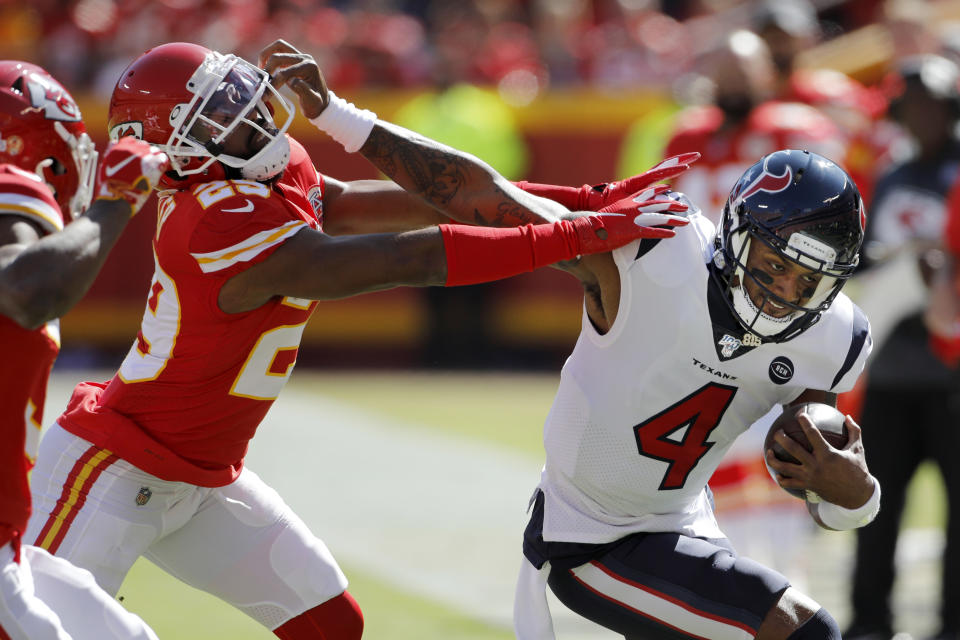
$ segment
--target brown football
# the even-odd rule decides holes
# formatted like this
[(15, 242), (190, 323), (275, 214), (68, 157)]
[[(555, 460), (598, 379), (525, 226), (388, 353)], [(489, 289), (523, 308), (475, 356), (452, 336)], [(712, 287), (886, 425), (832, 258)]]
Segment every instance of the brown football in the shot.
[[(765, 438), (764, 449), (773, 449), (775, 456), (780, 460), (795, 463), (799, 462), (774, 440), (774, 434), (781, 429), (791, 438), (804, 446), (808, 451), (812, 449), (797, 416), (805, 412), (830, 445), (839, 449), (847, 445), (848, 437), (844, 414), (832, 406), (821, 403), (804, 403), (789, 407), (772, 423)], [(784, 489), (798, 498), (805, 498), (804, 492), (793, 489)], [(776, 473), (768, 469), (773, 477)]]

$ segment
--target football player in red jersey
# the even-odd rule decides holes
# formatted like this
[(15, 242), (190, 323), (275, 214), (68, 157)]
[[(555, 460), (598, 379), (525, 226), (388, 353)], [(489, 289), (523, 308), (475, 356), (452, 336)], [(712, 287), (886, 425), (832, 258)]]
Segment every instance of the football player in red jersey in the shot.
[[(633, 182), (642, 192), (601, 208), (605, 215), (571, 215), (567, 208), (522, 192), (479, 160), (381, 121), (330, 93), (314, 60), (280, 40), (262, 52), (263, 70), (244, 60), (188, 43), (171, 43), (148, 50), (123, 72), (112, 95), (109, 114), (110, 135), (132, 134), (162, 148), (171, 159), (171, 171), (163, 178), (153, 248), (156, 267), (139, 332), (117, 374), (109, 382), (79, 384), (66, 410), (43, 439), (32, 482), (36, 509), (27, 538), (91, 571), (108, 592), (115, 593), (134, 561), (142, 554), (183, 581), (220, 597), (285, 639), (350, 640), (361, 636), (364, 621), (339, 567), (326, 547), (268, 485), (242, 464), (250, 439), (292, 372), (304, 326), (321, 301), (389, 287), (466, 284), (504, 277), (589, 253), (604, 252), (640, 237), (670, 237), (686, 205), (658, 197), (663, 188)], [(351, 151), (359, 151), (395, 181), (341, 182), (317, 172), (303, 147), (285, 133), (296, 112), (274, 86), (288, 85), (298, 96), (304, 115)], [(326, 233), (372, 229), (415, 229), (407, 232), (332, 237)], [(440, 223), (450, 219), (511, 226), (505, 229)]]
[(710, 104), (687, 107), (677, 115), (675, 127), (664, 153), (669, 156), (687, 152), (698, 152), (703, 155), (694, 168), (675, 181), (674, 186), (702, 206), (707, 215), (717, 216), (726, 201), (728, 189), (759, 156), (783, 148), (809, 149), (830, 158), (844, 157), (845, 141), (841, 132), (829, 118), (811, 106), (797, 102), (774, 100), (774, 68), (768, 47), (758, 36), (742, 29), (729, 35), (720, 47), (704, 56), (703, 72), (711, 85), (712, 99)]
[(103, 156), (95, 200), (90, 207), (98, 156), (81, 120), (79, 109), (68, 92), (42, 68), (24, 61), (0, 60), (0, 347), (5, 359), (0, 371), (0, 423), (5, 443), (0, 456), (0, 638), (22, 640), (81, 638), (156, 638), (147, 626), (96, 585), (89, 573), (30, 545), (21, 545), (31, 508), (27, 474), (37, 454), (48, 375), (59, 350), (59, 319), (88, 289), (128, 220), (137, 212), (166, 165), (166, 157), (143, 142), (128, 138), (109, 147)]

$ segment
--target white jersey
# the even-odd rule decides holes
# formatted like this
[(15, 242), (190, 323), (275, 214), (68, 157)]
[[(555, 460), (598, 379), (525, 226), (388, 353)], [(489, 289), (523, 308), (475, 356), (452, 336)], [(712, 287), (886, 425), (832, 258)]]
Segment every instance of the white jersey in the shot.
[(706, 483), (735, 439), (777, 404), (791, 403), (807, 388), (838, 393), (852, 389), (871, 349), (869, 322), (864, 315), (842, 292), (816, 324), (787, 342), (747, 346), (709, 271), (715, 227), (697, 212), (673, 239), (637, 241), (612, 252), (621, 276), (621, 297), (617, 318), (609, 333), (599, 335), (585, 313), (578, 342), (562, 369), (560, 385), (544, 428), (546, 462), (539, 487), (545, 493), (544, 541), (606, 543), (638, 531), (672, 531), (699, 537), (724, 538), (714, 518)]

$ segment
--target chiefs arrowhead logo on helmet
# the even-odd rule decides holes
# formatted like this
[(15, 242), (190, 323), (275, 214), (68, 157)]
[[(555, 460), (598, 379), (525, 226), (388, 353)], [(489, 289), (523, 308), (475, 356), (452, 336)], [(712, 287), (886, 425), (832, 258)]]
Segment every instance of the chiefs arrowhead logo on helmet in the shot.
[(33, 108), (43, 112), (44, 117), (50, 120), (59, 120), (63, 122), (76, 122), (80, 120), (80, 109), (70, 96), (65, 93), (61, 88), (47, 81), (41, 76), (35, 73), (29, 73), (24, 76), (24, 83), (30, 98), (30, 104)]
[(97, 155), (95, 146), (87, 134), (76, 102), (65, 88), (41, 67), (28, 62), (13, 60), (0, 60), (0, 162), (11, 164), (37, 175), (49, 186), (60, 208), (65, 224), (89, 206), (93, 191)]
[(32, 107), (43, 112), (47, 119), (60, 121), (75, 122), (80, 120), (80, 110), (71, 97), (64, 92), (60, 87), (55, 85), (36, 73), (29, 73), (24, 76), (25, 83)]
[(125, 136), (132, 136), (138, 139), (143, 139), (143, 126), (142, 122), (136, 121), (128, 121), (117, 124), (109, 130), (109, 136), (112, 141), (116, 141)]

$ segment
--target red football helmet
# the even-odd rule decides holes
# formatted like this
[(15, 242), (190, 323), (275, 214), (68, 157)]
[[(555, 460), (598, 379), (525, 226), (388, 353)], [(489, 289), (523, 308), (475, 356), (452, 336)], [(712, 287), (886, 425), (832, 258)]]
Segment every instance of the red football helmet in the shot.
[(67, 90), (41, 67), (30, 63), (3, 59), (0, 63), (0, 162), (12, 164), (26, 171), (35, 172), (51, 188), (67, 222), (84, 211), (89, 205), (93, 191), (97, 154), (94, 145), (87, 134), (77, 105)]
[[(127, 134), (143, 139), (165, 151), (170, 158), (172, 169), (160, 183), (170, 187), (181, 187), (198, 180), (220, 179), (226, 175), (225, 167), (237, 168), (242, 178), (263, 181), (278, 175), (286, 166), (290, 156), (289, 143), (285, 134), (295, 114), (294, 106), (277, 92), (265, 71), (234, 55), (224, 55), (192, 43), (168, 43), (148, 50), (129, 65), (122, 74), (111, 97), (108, 119), (109, 135), (114, 141)], [(235, 132), (245, 143), (245, 152), (226, 153), (227, 141)], [(274, 124), (273, 113), (280, 108), (285, 112), (283, 124)]]

